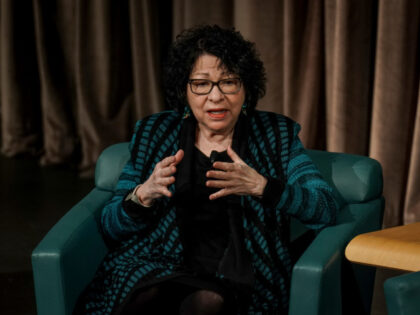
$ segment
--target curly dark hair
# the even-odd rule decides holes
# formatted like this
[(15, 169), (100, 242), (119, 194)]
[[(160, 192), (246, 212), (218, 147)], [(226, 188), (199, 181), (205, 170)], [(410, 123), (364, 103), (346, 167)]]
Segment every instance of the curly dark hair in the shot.
[(234, 29), (225, 29), (215, 25), (203, 25), (186, 29), (177, 36), (169, 51), (168, 60), (164, 69), (164, 86), (167, 104), (179, 112), (182, 113), (187, 104), (186, 90), (190, 74), (198, 57), (204, 54), (210, 54), (216, 56), (221, 60), (221, 64), (230, 72), (239, 76), (245, 88), (246, 93), (245, 100), (247, 106), (247, 110), (254, 110), (258, 101), (265, 93), (266, 79), (264, 66), (256, 50), (254, 43), (244, 39), (240, 33)]

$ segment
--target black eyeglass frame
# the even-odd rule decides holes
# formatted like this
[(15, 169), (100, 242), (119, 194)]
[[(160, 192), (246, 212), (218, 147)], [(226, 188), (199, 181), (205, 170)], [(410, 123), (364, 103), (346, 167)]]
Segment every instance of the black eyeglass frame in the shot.
[[(189, 79), (188, 82), (189, 86), (190, 84), (190, 89), (193, 94), (200, 95), (206, 95), (210, 94), (214, 87), (216, 85), (221, 93), (224, 94), (229, 95), (236, 94), (241, 90), (242, 86), (242, 81), (239, 77), (236, 77), (232, 78), (228, 78), (220, 80), (216, 82), (206, 79)], [(192, 83), (195, 81), (204, 81), (209, 82), (212, 84), (210, 90), (206, 93), (200, 93), (194, 92), (192, 88)], [(229, 92), (227, 93), (223, 91), (222, 90), (219, 85), (221, 83), (219, 82), (228, 81), (230, 80), (237, 80), (239, 81), (239, 85), (237, 90), (234, 92)]]

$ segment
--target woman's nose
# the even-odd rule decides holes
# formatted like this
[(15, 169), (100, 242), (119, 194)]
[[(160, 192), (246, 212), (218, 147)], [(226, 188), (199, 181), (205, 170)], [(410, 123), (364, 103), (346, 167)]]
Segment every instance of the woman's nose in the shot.
[(213, 102), (218, 102), (220, 101), (224, 98), (224, 94), (222, 93), (217, 85), (214, 85), (208, 96), (208, 99)]

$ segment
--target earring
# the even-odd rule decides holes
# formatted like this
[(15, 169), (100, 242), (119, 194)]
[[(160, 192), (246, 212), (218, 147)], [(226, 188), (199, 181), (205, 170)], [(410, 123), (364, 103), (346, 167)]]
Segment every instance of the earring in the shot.
[(190, 116), (191, 112), (189, 106), (186, 105), (184, 108), (183, 117), (183, 119), (186, 119)]
[(245, 102), (242, 106), (242, 110), (241, 108), (243, 114), (246, 115), (247, 115), (247, 106)]

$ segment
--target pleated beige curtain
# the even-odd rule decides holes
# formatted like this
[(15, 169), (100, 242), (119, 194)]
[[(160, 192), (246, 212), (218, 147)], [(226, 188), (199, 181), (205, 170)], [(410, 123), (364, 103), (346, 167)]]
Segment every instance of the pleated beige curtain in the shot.
[(77, 161), (81, 176), (91, 176), (98, 155), (107, 146), (130, 138), (135, 121), (144, 116), (163, 109), (163, 101), (160, 86), (161, 66), (158, 4), (154, 1), (113, 1), (91, 0), (26, 1), (0, 0), (1, 65), (1, 100), (2, 152), (9, 157), (25, 153), (38, 154), (43, 165)]
[(111, 1), (95, 0), (89, 1), (79, 0), (74, 2), (76, 6), (75, 19), (77, 31), (75, 35), (75, 70), (77, 118), (79, 135), (81, 140), (82, 158), (81, 169), (91, 170), (100, 152), (106, 147), (114, 143), (130, 139), (134, 124), (137, 119), (161, 110), (163, 104), (160, 89), (160, 52), (157, 48), (159, 44), (157, 7), (154, 1)]
[(207, 23), (236, 27), (247, 38), (255, 42), (267, 69), (268, 84), (266, 97), (260, 101), (259, 108), (285, 114), (302, 124), (301, 138), (307, 147), (372, 156), (383, 164), (386, 204), (384, 226), (420, 221), (420, 40), (420, 1), (400, 0), (264, 0), (176, 0), (172, 1), (134, 0), (119, 1), (91, 0), (22, 1), (0, 0), (0, 91), (2, 152), (9, 156), (24, 153), (41, 154), (43, 165), (73, 160), (75, 155), (80, 154), (79, 169), (84, 173), (90, 173), (98, 155), (109, 144), (129, 140), (135, 120), (165, 108), (160, 84), (162, 61), (169, 43), (182, 29), (198, 24)]

